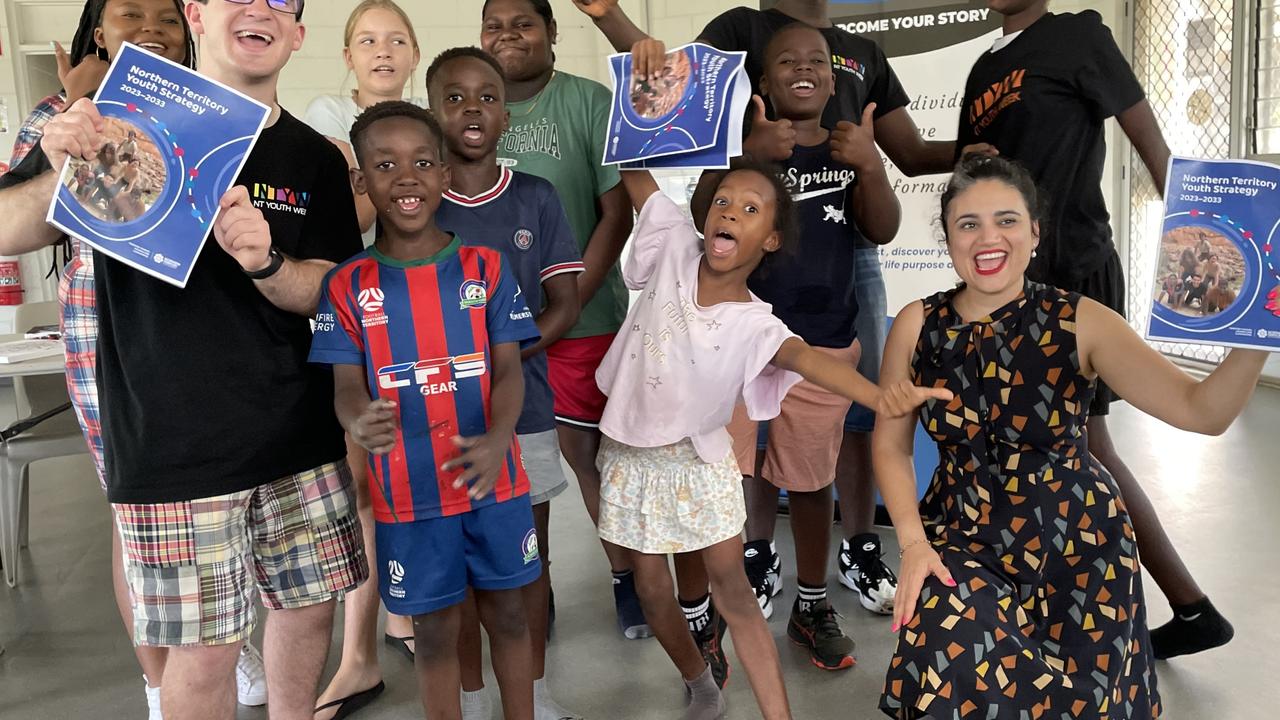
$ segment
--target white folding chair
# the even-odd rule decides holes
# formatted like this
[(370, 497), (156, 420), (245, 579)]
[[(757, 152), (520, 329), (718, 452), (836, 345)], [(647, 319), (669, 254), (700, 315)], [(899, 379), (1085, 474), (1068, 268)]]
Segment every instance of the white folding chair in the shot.
[[(70, 404), (64, 376), (60, 374), (14, 378), (14, 389), (19, 419), (0, 434), (0, 562), (3, 566), (6, 584), (15, 587), (19, 577), (19, 551), (29, 543), (29, 465), (39, 460), (88, 452), (88, 448)], [(54, 324), (58, 319), (58, 305), (55, 301), (19, 305), (15, 319), (16, 327), (20, 332), (37, 325)], [(32, 426), (30, 420), (42, 418)]]

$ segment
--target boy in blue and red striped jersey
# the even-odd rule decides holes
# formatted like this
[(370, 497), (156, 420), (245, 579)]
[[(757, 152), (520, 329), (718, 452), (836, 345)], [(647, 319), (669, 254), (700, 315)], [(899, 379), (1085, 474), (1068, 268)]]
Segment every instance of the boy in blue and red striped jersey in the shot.
[[(424, 705), (429, 687), (435, 712), (441, 703), (458, 703), (460, 688), (458, 652), (461, 605), (469, 587), (475, 591), (480, 617), (490, 635), (494, 670), (500, 687), (505, 717), (533, 720), (530, 642), (520, 588), (537, 580), (542, 571), (528, 494), (529, 484), (514, 438), (523, 401), (521, 346), (540, 337), (515, 279), (497, 250), (471, 246), (436, 225), (435, 214), (450, 183), (440, 128), (430, 113), (406, 102), (384, 102), (367, 109), (352, 126), (352, 144), (361, 168), (351, 170), (355, 191), (369, 195), (377, 211), (383, 233), (373, 246), (331, 270), (323, 286), (310, 360), (334, 366), (335, 408), (340, 422), (357, 443), (369, 450), (377, 552), (386, 572), (379, 573), (380, 593), (389, 612), (414, 616), (415, 642)], [(460, 704), (444, 714), (459, 718)]]

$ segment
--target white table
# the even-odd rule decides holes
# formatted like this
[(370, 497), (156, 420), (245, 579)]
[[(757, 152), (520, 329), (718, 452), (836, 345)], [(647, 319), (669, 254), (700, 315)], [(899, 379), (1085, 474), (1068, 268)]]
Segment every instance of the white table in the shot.
[[(0, 378), (7, 378), (62, 374), (65, 370), (65, 355), (55, 355), (12, 363), (0, 363)], [(0, 343), (23, 340), (23, 335), (19, 334), (0, 335)]]

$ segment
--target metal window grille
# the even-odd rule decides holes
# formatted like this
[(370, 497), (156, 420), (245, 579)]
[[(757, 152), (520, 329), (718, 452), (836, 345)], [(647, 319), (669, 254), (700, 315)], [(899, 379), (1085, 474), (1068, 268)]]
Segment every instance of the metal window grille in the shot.
[(1258, 0), (1250, 16), (1253, 26), (1250, 30), (1249, 83), (1247, 90), (1250, 101), (1246, 153), (1274, 162), (1280, 162), (1280, 3), (1275, 0)]
[[(1232, 86), (1233, 0), (1134, 0), (1133, 66), (1174, 155), (1224, 159), (1232, 154)], [(1130, 174), (1129, 270), (1129, 319), (1137, 329), (1145, 329), (1152, 296), (1152, 267), (1159, 247), (1163, 205), (1161, 197), (1136, 151), (1130, 150), (1128, 164)], [(1225, 349), (1218, 347), (1154, 342), (1154, 347), (1167, 354), (1188, 359), (1215, 363), (1221, 361)], [(1272, 55), (1280, 66), (1280, 47)]]

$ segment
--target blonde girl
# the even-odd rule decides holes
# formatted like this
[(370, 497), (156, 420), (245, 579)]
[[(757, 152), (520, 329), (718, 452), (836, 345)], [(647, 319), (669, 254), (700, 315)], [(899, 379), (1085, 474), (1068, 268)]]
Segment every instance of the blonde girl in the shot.
[[(332, 141), (341, 150), (352, 168), (357, 166), (348, 134), (355, 119), (365, 108), (385, 100), (402, 100), (421, 58), (417, 36), (407, 12), (392, 0), (361, 0), (350, 13), (344, 31), (343, 59), (357, 86), (348, 93), (319, 96), (309, 103), (303, 121)], [(377, 622), (380, 603), (376, 582), (369, 582), (345, 596), (342, 656), (338, 669), (318, 699), (315, 718), (321, 720), (348, 717), (380, 695), (385, 688), (377, 652)], [(372, 579), (376, 579), (378, 564), (372, 553), (374, 546), (372, 511), (365, 474), (365, 451), (348, 439), (348, 459), (352, 467)], [(412, 658), (412, 625), (408, 618), (388, 615), (386, 640)], [(365, 246), (372, 245), (376, 235), (376, 211), (366, 195), (354, 195)], [(411, 102), (425, 107), (425, 99), (415, 98)]]

